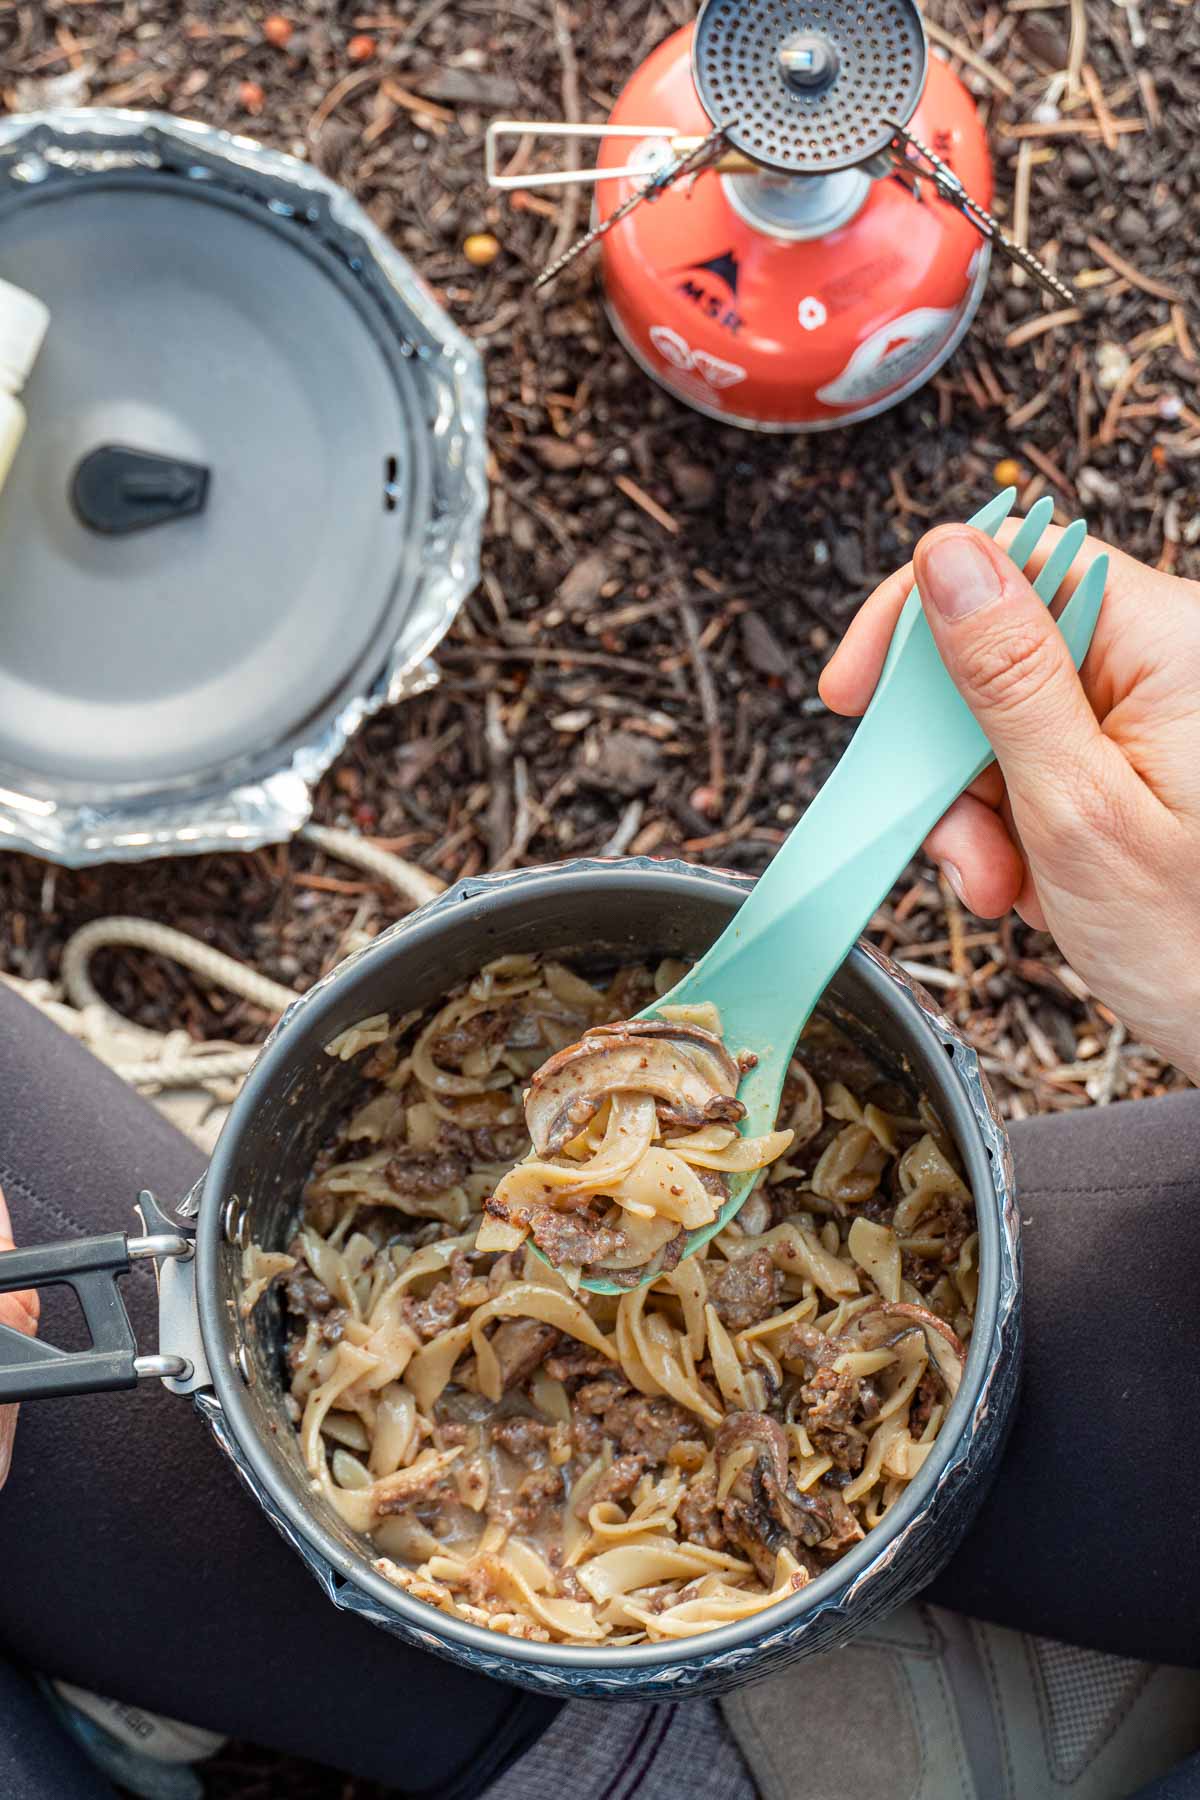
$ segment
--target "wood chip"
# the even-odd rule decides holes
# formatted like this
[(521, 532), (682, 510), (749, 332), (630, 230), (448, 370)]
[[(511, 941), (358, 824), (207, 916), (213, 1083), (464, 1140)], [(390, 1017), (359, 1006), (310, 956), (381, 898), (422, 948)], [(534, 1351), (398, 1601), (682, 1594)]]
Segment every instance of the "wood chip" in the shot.
[(1107, 104), (1101, 85), (1093, 67), (1086, 61), (1081, 70), (1083, 83), (1100, 128), (1101, 137), (1106, 149), (1111, 153), (1116, 151), (1117, 145), (1116, 135), (1113, 129), (1113, 116)]
[(456, 117), (454, 112), (419, 94), (412, 92), (390, 78), (383, 82), (383, 93), (397, 106), (413, 114), (444, 123), (452, 123)]
[(1025, 440), (1020, 443), (1021, 454), (1037, 468), (1064, 494), (1073, 499), (1077, 499), (1077, 491), (1073, 482), (1049, 456), (1030, 441)]
[(623, 474), (614, 477), (614, 484), (623, 494), (670, 534), (677, 535), (680, 530), (679, 522), (631, 478)]
[(1119, 416), (1127, 394), (1145, 369), (1154, 353), (1149, 350), (1131, 362), (1110, 393), (1104, 417), (1097, 435), (1097, 443), (1108, 445), (1116, 438)]
[[(1034, 146), (1032, 140), (1026, 139), (1019, 142), (1014, 183), (1012, 236), (1017, 244), (1024, 248), (1028, 248), (1029, 212)], [(1009, 269), (1010, 283), (1016, 287), (1023, 287), (1029, 279), (1026, 270), (1014, 262)]]
[(982, 56), (975, 52), (968, 44), (939, 25), (931, 18), (925, 17), (924, 24), (928, 37), (949, 51), (973, 69), (997, 91), (1009, 98), (1015, 97), (1016, 90), (1011, 81)]
[(1083, 316), (1079, 308), (1069, 307), (1047, 314), (1040, 315), (1019, 325), (1007, 334), (1004, 340), (1006, 348), (1013, 349), (1033, 340), (1052, 330), (1079, 322)]
[[(1097, 120), (1058, 119), (1051, 121), (1013, 124), (1001, 123), (999, 129), (1001, 135), (1013, 139), (1048, 137), (1081, 137), (1102, 139), (1106, 134)], [(1111, 135), (1141, 134), (1147, 129), (1143, 120), (1129, 118), (1113, 118), (1108, 122)]]
[(309, 119), (307, 133), (310, 139), (316, 136), (334, 112), (349, 95), (368, 85), (381, 82), (384, 77), (384, 71), (373, 65), (353, 71), (344, 77), (326, 94)]
[(1022, 405), (1007, 415), (1007, 424), (1010, 430), (1018, 430), (1029, 423), (1051, 403), (1051, 392), (1047, 389), (1042, 389)]
[(1067, 99), (1074, 99), (1079, 92), (1081, 72), (1087, 50), (1088, 23), (1085, 0), (1070, 0), (1070, 34), (1067, 70)]
[(1146, 350), (1164, 348), (1176, 341), (1175, 325), (1173, 321), (1168, 321), (1161, 325), (1153, 327), (1129, 340), (1127, 347), (1131, 354), (1136, 355)]
[(1137, 289), (1154, 297), (1177, 304), (1181, 303), (1183, 297), (1175, 287), (1143, 274), (1096, 236), (1088, 236), (1087, 241), (1088, 249)]

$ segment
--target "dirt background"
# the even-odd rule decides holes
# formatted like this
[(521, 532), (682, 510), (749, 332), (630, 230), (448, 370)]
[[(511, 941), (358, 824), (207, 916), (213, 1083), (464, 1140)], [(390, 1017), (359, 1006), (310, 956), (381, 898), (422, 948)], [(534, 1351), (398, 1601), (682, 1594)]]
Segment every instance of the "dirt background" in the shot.
[[(1200, 9), (1186, 0), (1013, 0), (1005, 6), (937, 0), (928, 17), (989, 122), (1002, 218), (1027, 185), (1031, 244), (1077, 286), (1080, 314), (1051, 324), (1058, 307), (998, 267), (966, 343), (931, 385), (873, 424), (812, 437), (759, 437), (706, 422), (649, 384), (612, 340), (588, 259), (537, 301), (531, 278), (585, 220), (583, 199), (489, 195), (482, 181), (484, 124), (495, 114), (602, 119), (640, 58), (695, 12), (687, 0), (588, 5), (576, 0), (429, 0), (377, 10), (327, 0), (269, 8), (127, 0), (0, 0), (0, 96), (8, 109), (88, 103), (165, 109), (247, 133), (307, 159), (348, 186), (418, 268), (487, 357), (491, 494), (482, 580), (439, 656), (443, 680), (433, 692), (370, 723), (321, 785), (315, 818), (358, 830), (444, 879), (575, 854), (638, 852), (761, 870), (819, 785), (848, 735), (816, 698), (816, 677), (855, 608), (933, 520), (967, 517), (1002, 480), (1017, 479), (1025, 508), (1040, 494), (1151, 564), (1200, 577), (1200, 328)], [(398, 914), (391, 889), (298, 844), (261, 852), (68, 873), (16, 855), (0, 860), (0, 970), (53, 979), (64, 940), (84, 921), (118, 912), (180, 925), (300, 990)], [(978, 1045), (1011, 1117), (1164, 1091), (1183, 1079), (1125, 1036), (1041, 933), (970, 919), (928, 869), (915, 866), (873, 922), (875, 941), (919, 970)], [(263, 1036), (268, 1017), (150, 956), (110, 950), (93, 967), (105, 996), (144, 1024), (249, 1044)], [(208, 1792), (217, 1797), (373, 1795), (365, 1785), (237, 1748), (211, 1767)], [(493, 233), (499, 253), (480, 268), (462, 250), (473, 233)]]

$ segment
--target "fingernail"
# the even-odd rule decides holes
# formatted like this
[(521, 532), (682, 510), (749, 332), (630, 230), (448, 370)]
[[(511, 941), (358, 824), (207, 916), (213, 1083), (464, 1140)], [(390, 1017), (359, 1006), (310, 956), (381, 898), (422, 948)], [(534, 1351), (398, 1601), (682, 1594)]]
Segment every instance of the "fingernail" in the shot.
[(940, 864), (942, 872), (955, 895), (964, 907), (968, 906), (961, 872), (957, 866), (951, 862), (945, 861)]
[(963, 534), (948, 534), (936, 539), (922, 554), (919, 584), (921, 592), (945, 618), (960, 619), (985, 607), (1000, 597), (1001, 585), (997, 572), (988, 554), (976, 540)]

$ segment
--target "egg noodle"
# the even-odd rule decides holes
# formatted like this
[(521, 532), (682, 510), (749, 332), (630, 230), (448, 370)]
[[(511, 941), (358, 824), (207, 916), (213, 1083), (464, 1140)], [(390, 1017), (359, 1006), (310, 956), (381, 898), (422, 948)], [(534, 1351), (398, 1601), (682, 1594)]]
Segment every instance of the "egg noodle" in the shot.
[[(775, 1133), (740, 1138), (736, 1086), (748, 1060), (730, 1056), (711, 1008), (676, 1012), (652, 1029), (623, 1022), (677, 981), (684, 965), (627, 966), (598, 983), (555, 961), (512, 955), (491, 963), (429, 1015), (366, 1019), (326, 1048), (361, 1069), (369, 1094), (317, 1161), (287, 1253), (251, 1245), (244, 1253), (243, 1311), (284, 1303), (288, 1404), (312, 1481), (347, 1526), (372, 1541), (378, 1570), (421, 1600), (494, 1631), (536, 1640), (611, 1646), (679, 1638), (748, 1616), (795, 1592), (875, 1527), (926, 1460), (960, 1381), (976, 1295), (978, 1240), (971, 1197), (937, 1118), (824, 1019), (810, 1024), (792, 1064)], [(729, 1172), (765, 1171), (739, 1216), (698, 1253), (681, 1257), (689, 1230), (716, 1218)], [(578, 1288), (582, 1268), (632, 1283), (650, 1260), (653, 1282), (608, 1295)]]

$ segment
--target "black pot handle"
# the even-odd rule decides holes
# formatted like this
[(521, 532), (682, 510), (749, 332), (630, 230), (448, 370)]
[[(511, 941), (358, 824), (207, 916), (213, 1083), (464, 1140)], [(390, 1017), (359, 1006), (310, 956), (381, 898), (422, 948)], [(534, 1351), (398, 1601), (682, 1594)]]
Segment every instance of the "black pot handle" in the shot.
[(118, 1277), (128, 1272), (136, 1259), (192, 1255), (192, 1239), (172, 1230), (134, 1237), (118, 1232), (0, 1253), (0, 1293), (65, 1284), (75, 1291), (92, 1339), (89, 1349), (70, 1352), (0, 1324), (0, 1403), (130, 1388), (146, 1377), (184, 1377), (191, 1372), (185, 1358), (177, 1356), (139, 1356), (131, 1324), (117, 1285)]

